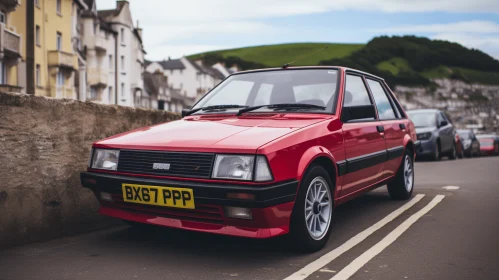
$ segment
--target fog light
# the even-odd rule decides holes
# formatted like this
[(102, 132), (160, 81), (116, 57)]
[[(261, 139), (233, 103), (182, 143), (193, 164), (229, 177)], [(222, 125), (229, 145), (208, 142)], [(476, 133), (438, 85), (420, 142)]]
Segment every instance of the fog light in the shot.
[(112, 196), (110, 193), (105, 192), (101, 192), (100, 195), (101, 199), (105, 201), (113, 201)]
[(228, 217), (232, 218), (243, 219), (247, 219), (251, 220), (252, 218), (252, 214), (251, 209), (247, 208), (235, 207), (225, 207), (226, 213)]

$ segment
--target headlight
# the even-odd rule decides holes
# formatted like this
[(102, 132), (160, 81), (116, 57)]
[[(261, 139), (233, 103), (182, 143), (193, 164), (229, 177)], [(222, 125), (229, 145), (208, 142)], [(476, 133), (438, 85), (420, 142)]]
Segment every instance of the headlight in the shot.
[(217, 155), (216, 157), (212, 175), (212, 178), (240, 180), (246, 180), (248, 181), (253, 180), (253, 172), (255, 169), (255, 181), (269, 181), (273, 179), (266, 159), (264, 156), (256, 156), (256, 169), (255, 166), (255, 156), (241, 155)]
[(431, 138), (432, 134), (431, 132), (424, 132), (426, 133), (421, 133), (417, 134), (417, 139), (420, 140), (427, 140)]
[(94, 169), (114, 170), (118, 170), (117, 169), (119, 154), (119, 150), (96, 149), (95, 149), (93, 155), (91, 167)]

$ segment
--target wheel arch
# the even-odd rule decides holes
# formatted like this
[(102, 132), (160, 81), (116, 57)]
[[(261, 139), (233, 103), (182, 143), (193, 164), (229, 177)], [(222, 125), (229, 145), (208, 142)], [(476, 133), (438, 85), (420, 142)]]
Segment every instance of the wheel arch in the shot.
[(312, 164), (318, 164), (323, 166), (328, 173), (332, 182), (333, 193), (336, 198), (337, 175), (338, 173), (336, 161), (334, 157), (329, 150), (324, 147), (320, 146), (315, 146), (308, 149), (302, 156), (298, 165), (297, 175), (297, 179), (301, 182), (305, 174)]

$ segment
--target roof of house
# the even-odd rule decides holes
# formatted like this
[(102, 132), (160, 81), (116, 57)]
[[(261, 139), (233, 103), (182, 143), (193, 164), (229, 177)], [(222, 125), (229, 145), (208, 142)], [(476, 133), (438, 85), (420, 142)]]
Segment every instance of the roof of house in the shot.
[(185, 69), (185, 67), (183, 63), (182, 63), (180, 59), (175, 59), (173, 60), (169, 59), (167, 60), (159, 61), (158, 63), (164, 68), (162, 69), (168, 70), (181, 69)]
[(208, 67), (204, 65), (200, 65), (194, 61), (187, 59), (193, 66), (198, 72), (212, 76), (217, 78), (222, 79), (224, 78), (224, 75), (218, 70), (211, 67)]

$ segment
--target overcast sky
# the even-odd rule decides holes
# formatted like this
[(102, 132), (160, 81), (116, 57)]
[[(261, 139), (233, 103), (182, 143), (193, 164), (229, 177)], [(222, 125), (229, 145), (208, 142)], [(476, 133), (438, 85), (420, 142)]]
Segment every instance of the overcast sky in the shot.
[[(376, 0), (253, 0), (249, 1), (237, 0), (130, 0), (133, 19), (143, 28), (144, 43), (147, 54), (146, 59), (158, 60), (170, 57), (175, 58), (186, 55), (212, 50), (268, 44), (299, 42), (319, 42), (364, 43), (378, 35), (397, 35), (412, 34), (457, 42), (469, 47), (477, 48), (499, 59), (499, 0)], [(116, 4), (114, 0), (97, 0), (98, 10), (114, 8)]]

